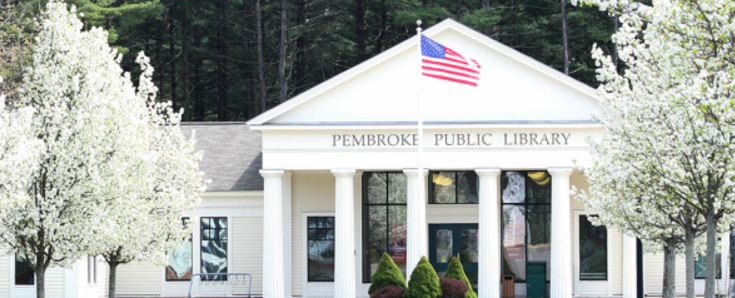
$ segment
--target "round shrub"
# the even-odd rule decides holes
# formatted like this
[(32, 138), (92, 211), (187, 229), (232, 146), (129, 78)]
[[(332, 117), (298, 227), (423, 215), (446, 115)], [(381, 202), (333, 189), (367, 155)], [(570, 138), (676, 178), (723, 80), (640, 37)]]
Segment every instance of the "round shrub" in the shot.
[(379, 289), (374, 292), (369, 296), (372, 298), (401, 298), (405, 291), (407, 289), (403, 287), (393, 286), (388, 286)]
[(372, 283), (367, 293), (372, 294), (379, 289), (389, 286), (395, 286), (405, 288), (406, 282), (404, 275), (387, 253), (384, 253), (379, 262), (379, 265), (376, 271), (371, 278)]
[(465, 282), (468, 288), (467, 294), (463, 297), (470, 298), (477, 298), (477, 294), (473, 290), (472, 285), (467, 277), (460, 260), (455, 257), (451, 257), (446, 274), (445, 273), (444, 278), (449, 278)]
[(440, 278), (441, 289), (443, 294), (442, 298), (466, 298), (466, 293), (467, 295), (469, 289), (467, 284), (464, 282), (459, 280), (448, 278)]
[(408, 288), (402, 298), (437, 298), (442, 297), (442, 291), (438, 276), (433, 267), (425, 257), (422, 257), (420, 261), (411, 274), (410, 280), (408, 284)]

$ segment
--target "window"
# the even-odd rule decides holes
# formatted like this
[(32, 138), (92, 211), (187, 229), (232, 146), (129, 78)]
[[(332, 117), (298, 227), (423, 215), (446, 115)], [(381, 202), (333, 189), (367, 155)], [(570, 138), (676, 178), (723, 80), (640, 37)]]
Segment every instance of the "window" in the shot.
[(546, 171), (532, 172), (508, 171), (501, 174), (502, 203), (502, 230), (503, 274), (514, 275), (517, 282), (526, 282), (526, 262), (546, 262), (546, 280), (550, 282), (551, 212), (551, 177)]
[[(706, 279), (706, 255), (700, 253), (695, 261), (695, 279)], [(721, 279), (721, 254), (718, 252), (716, 255), (716, 279)]]
[(335, 254), (334, 221), (334, 217), (308, 217), (308, 281), (334, 281), (334, 258)]
[[(193, 273), (193, 256), (192, 252), (193, 246), (191, 236), (188, 240), (184, 240), (177, 249), (167, 251), (168, 259), (168, 264), (165, 271), (166, 281), (189, 281)], [(188, 226), (189, 218), (185, 218), (181, 221), (184, 227)]]
[(475, 204), (479, 203), (478, 189), (479, 185), (479, 180), (475, 171), (440, 171), (438, 172), (432, 172), (430, 176), (430, 203), (435, 204)]
[(34, 280), (35, 276), (33, 271), (30, 267), (28, 263), (23, 259), (23, 253), (16, 253), (15, 258), (15, 285), (34, 285)]
[(406, 216), (407, 185), (405, 173), (386, 173), (363, 173), (363, 216), (363, 282), (369, 283), (372, 275), (377, 269), (379, 260), (384, 252), (389, 254), (405, 276), (406, 266), (407, 231)]
[[(228, 263), (227, 256), (227, 218), (223, 217), (201, 217), (201, 273), (211, 273), (215, 274), (228, 272), (227, 263)], [(218, 276), (203, 276), (201, 280), (228, 280), (226, 275)]]
[(87, 261), (88, 259), (88, 266), (87, 270), (88, 284), (96, 284), (97, 282), (97, 263), (96, 256), (88, 256)]
[(605, 226), (593, 226), (587, 215), (580, 215), (579, 220), (579, 236), (580, 274), (580, 280), (607, 280), (607, 232)]

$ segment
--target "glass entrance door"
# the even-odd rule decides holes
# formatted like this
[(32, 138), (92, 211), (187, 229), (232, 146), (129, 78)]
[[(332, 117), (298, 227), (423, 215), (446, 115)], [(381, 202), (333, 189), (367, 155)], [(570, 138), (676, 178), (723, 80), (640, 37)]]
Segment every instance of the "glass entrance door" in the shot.
[(433, 224), (429, 226), (429, 238), (430, 242), (429, 257), (430, 262), (441, 278), (447, 270), (450, 259), (458, 256), (463, 266), (469, 281), (473, 284), (473, 288), (477, 289), (478, 271), (478, 235), (479, 230), (477, 224)]

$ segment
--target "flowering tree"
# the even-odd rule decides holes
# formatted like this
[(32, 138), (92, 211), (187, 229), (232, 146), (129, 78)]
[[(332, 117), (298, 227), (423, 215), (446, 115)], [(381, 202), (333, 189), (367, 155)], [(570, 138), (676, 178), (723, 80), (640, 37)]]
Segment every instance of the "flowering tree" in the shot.
[[(137, 60), (143, 70), (136, 99), (138, 104), (134, 113), (145, 119), (137, 129), (141, 148), (147, 149), (138, 151), (139, 156), (145, 156), (147, 162), (138, 166), (135, 172), (128, 172), (127, 180), (132, 188), (123, 186), (112, 193), (99, 222), (95, 252), (100, 253), (110, 267), (108, 297), (115, 297), (116, 289), (116, 270), (119, 265), (137, 261), (148, 261), (163, 265), (166, 260), (166, 251), (177, 247), (185, 239), (190, 237), (192, 230), (182, 224), (182, 216), (185, 212), (194, 210), (199, 204), (206, 185), (202, 173), (197, 169), (202, 154), (194, 154), (194, 139), (187, 141), (182, 134), (179, 127), (181, 115), (172, 111), (169, 103), (155, 103), (156, 88), (152, 82), (153, 69), (150, 65), (148, 58), (141, 53)], [(122, 188), (125, 192), (119, 193)]]
[(147, 254), (144, 250), (155, 251), (154, 245), (144, 248), (131, 241), (127, 219), (133, 225), (140, 221), (152, 222), (157, 227), (134, 231), (143, 240), (164, 242), (169, 239), (183, 238), (178, 234), (165, 232), (174, 220), (180, 224), (181, 210), (192, 209), (198, 204), (203, 185), (202, 176), (197, 170), (200, 157), (193, 153), (193, 141), (186, 141), (178, 130), (179, 115), (171, 111), (169, 104), (154, 103), (155, 88), (150, 80), (151, 70), (145, 57), (140, 58), (145, 71), (138, 90), (133, 85), (128, 74), (119, 67), (121, 56), (107, 44), (107, 34), (99, 28), (84, 31), (73, 7), (67, 11), (66, 4), (50, 1), (42, 14), (39, 33), (33, 52), (32, 64), (26, 71), (21, 87), (19, 107), (30, 107), (34, 111), (29, 129), (32, 136), (43, 145), (23, 190), (30, 199), (3, 209), (0, 218), (0, 240), (25, 260), (36, 274), (36, 297), (45, 298), (45, 272), (50, 267), (68, 265), (86, 254), (104, 252), (100, 247), (125, 238), (132, 243), (119, 251), (122, 257)]
[[(598, 47), (592, 50), (598, 65), (599, 92), (605, 112), (595, 115), (603, 124), (605, 135), (599, 143), (593, 142), (596, 162), (587, 172), (591, 182), (590, 196), (585, 199), (590, 206), (601, 213), (601, 219), (620, 224), (620, 212), (637, 212), (658, 217), (656, 208), (668, 217), (681, 219), (671, 223), (681, 227), (686, 236), (688, 294), (693, 295), (693, 271), (694, 237), (703, 221), (705, 227), (707, 263), (705, 297), (712, 298), (715, 292), (716, 248), (717, 233), (727, 228), (735, 209), (735, 93), (735, 53), (733, 47), (735, 32), (735, 8), (730, 0), (659, 0), (649, 7), (623, 0), (594, 0), (588, 1), (619, 17), (622, 25), (613, 37), (621, 60), (627, 67), (621, 74), (610, 59)], [(616, 199), (621, 203), (620, 208), (607, 209)], [(626, 192), (616, 190), (621, 184)], [(659, 229), (648, 227), (653, 232)]]

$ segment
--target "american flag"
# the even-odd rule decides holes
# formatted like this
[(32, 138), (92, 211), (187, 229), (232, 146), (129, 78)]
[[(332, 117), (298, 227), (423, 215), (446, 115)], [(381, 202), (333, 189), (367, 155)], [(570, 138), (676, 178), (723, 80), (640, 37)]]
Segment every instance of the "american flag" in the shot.
[(468, 85), (476, 87), (479, 81), (480, 71), (480, 65), (476, 60), (467, 58), (445, 46), (421, 34), (421, 40), (422, 64), (421, 62), (422, 75), (430, 77)]

